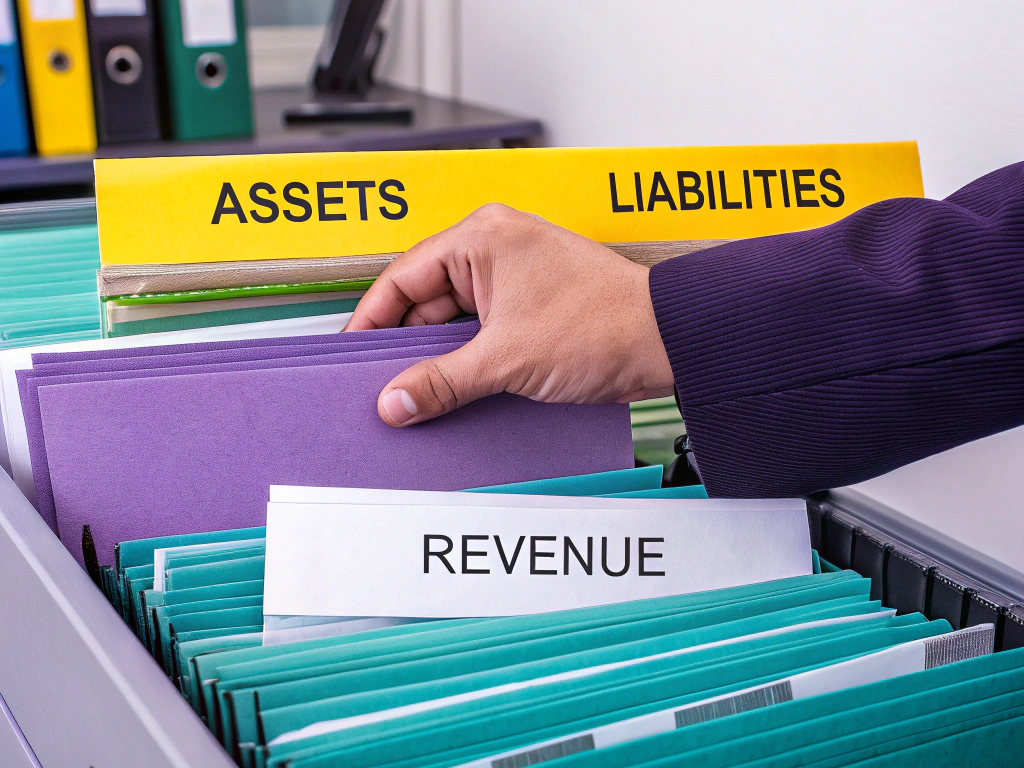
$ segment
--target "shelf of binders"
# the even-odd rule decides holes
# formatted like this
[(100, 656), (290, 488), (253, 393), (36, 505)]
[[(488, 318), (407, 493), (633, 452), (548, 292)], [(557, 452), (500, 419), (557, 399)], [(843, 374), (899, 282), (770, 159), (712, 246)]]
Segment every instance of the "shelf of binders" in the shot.
[(312, 152), (403, 150), (500, 146), (515, 146), (537, 137), (543, 130), (539, 121), (472, 105), (387, 86), (374, 86), (366, 98), (371, 101), (408, 103), (415, 111), (411, 123), (360, 123), (336, 125), (284, 126), (281, 116), (284, 110), (323, 97), (307, 88), (256, 89), (252, 92), (254, 131), (250, 138), (146, 141), (127, 144), (102, 145), (96, 150), (76, 155), (45, 157), (30, 156), (0, 157), (0, 192), (9, 196), (36, 194), (51, 188), (81, 188), (83, 194), (90, 194), (93, 181), (92, 159), (99, 157), (135, 157), (191, 155), (231, 155)]
[[(361, 97), (315, 95), (309, 88), (249, 89), (244, 0), (135, 0), (113, 3), (89, 3), (79, 0), (58, 3), (25, 0), (0, 0), (0, 109), (6, 118), (0, 124), (0, 192), (9, 200), (54, 188), (87, 190), (93, 182), (92, 158), (111, 157), (410, 149), (520, 144), (540, 134), (539, 121), (380, 85)], [(284, 126), (283, 113), (308, 103), (353, 100), (403, 103), (413, 110), (412, 120)]]

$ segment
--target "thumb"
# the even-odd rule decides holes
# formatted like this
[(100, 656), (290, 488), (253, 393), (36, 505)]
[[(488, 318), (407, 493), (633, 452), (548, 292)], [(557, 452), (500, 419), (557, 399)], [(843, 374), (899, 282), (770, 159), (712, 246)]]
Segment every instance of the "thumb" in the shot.
[(491, 365), (485, 353), (485, 346), (477, 337), (453, 352), (417, 363), (394, 378), (381, 392), (378, 399), (378, 414), (390, 426), (408, 426), (440, 416), (477, 399), (503, 391), (505, 385), (495, 373), (495, 366)]

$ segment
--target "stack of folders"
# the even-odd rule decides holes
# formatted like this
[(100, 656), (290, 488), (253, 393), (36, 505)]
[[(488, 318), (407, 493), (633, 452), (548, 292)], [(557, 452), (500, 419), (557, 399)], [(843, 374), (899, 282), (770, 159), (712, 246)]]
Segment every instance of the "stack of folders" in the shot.
[[(272, 345), (276, 339), (328, 336), (335, 339), (350, 317), (348, 313), (188, 330), (112, 339), (61, 340), (62, 337), (48, 337), (31, 346), (18, 346), (0, 351), (0, 463), (0, 467), (7, 471), (25, 496), (34, 504), (38, 504), (29, 446), (29, 437), (22, 405), (23, 399), (19, 379), (25, 379), (33, 369), (33, 360), (44, 363), (58, 359), (61, 354), (102, 356), (107, 355), (143, 356), (158, 347), (231, 342), (237, 345)], [(48, 210), (42, 218), (48, 224), (53, 224), (53, 212)], [(77, 215), (61, 217), (72, 224), (81, 218)], [(51, 515), (44, 515), (56, 531), (56, 525)], [(98, 330), (99, 320), (97, 315), (95, 322)]]
[[(162, 137), (185, 140), (247, 136), (252, 134), (251, 100), (246, 56), (244, 4), (241, 0), (34, 0), (17, 1), (17, 25), (13, 0), (0, 0), (0, 64), (6, 76), (0, 79), (0, 154), (25, 154), (30, 148), (30, 133), (41, 156), (90, 152), (99, 144), (157, 140)], [(28, 96), (22, 89), (22, 59)]]
[(108, 337), (118, 337), (333, 314), (352, 312), (373, 279), (328, 282), (250, 285), (189, 290), (142, 292), (126, 295), (103, 296), (103, 334)]
[[(99, 265), (99, 253), (94, 211), (90, 220), (80, 214), (80, 206), (63, 206), (74, 210), (63, 211), (59, 203), (40, 206), (14, 206), (0, 210), (0, 312), (0, 350), (27, 345), (99, 338), (100, 332), (99, 302), (97, 298), (95, 273)], [(57, 226), (41, 226), (40, 207), (45, 218), (64, 217), (66, 221)]]
[[(797, 575), (690, 593), (526, 615), (438, 619), (351, 618), (331, 624), (311, 622), (269, 631), (272, 617), (264, 616), (264, 582), (276, 578), (265, 557), (276, 531), (255, 528), (123, 542), (98, 576), (107, 595), (232, 757), (246, 768), (516, 766), (758, 765), (784, 766), (1005, 764), (1024, 727), (1024, 650), (991, 655), (995, 629), (982, 625), (954, 632), (946, 621), (928, 621), (918, 613), (899, 616), (869, 598), (870, 581), (850, 571), (839, 571), (806, 550), (808, 565)], [(650, 468), (491, 488), (494, 510), (520, 496), (523, 507), (638, 509), (635, 502), (609, 502), (594, 496), (644, 496)], [(785, 572), (783, 548), (768, 544), (759, 563), (703, 563), (722, 574)], [(285, 488), (271, 491), (271, 498), (315, 499), (379, 493), (357, 490)], [(741, 558), (753, 534), (733, 531)], [(318, 515), (325, 504), (308, 503)], [(427, 500), (419, 513), (433, 514)]]

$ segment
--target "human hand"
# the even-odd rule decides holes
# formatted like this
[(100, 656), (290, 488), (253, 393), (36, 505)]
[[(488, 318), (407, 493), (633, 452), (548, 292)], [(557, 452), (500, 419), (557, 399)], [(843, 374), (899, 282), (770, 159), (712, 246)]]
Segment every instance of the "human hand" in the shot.
[(504, 391), (541, 401), (572, 403), (624, 402), (672, 394), (673, 373), (658, 330), (648, 286), (648, 269), (624, 258), (600, 244), (534, 216), (497, 204), (488, 204), (450, 228), (415, 245), (390, 264), (358, 304), (346, 331), (444, 323), (465, 312), (479, 314), (481, 329), (471, 341), (451, 353), (417, 363), (394, 378), (380, 393), (377, 408), (382, 419), (393, 426), (406, 426), (433, 418), (482, 397)]

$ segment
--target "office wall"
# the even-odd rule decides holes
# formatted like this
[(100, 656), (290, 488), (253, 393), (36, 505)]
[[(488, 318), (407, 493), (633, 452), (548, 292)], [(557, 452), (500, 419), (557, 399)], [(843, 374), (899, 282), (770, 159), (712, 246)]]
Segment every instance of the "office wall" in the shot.
[[(1024, 157), (1024, 4), (978, 0), (792, 0), (720, 2), (677, 0), (395, 0), (405, 7), (407, 24), (393, 29), (392, 46), (416, 49), (417, 65), (391, 79), (440, 93), (460, 92), (465, 99), (540, 117), (549, 129), (545, 140), (552, 145), (713, 144), (828, 142), (916, 139), (920, 145), (927, 195), (941, 198), (980, 174)], [(437, 31), (446, 24), (454, 26), (450, 34)]]

